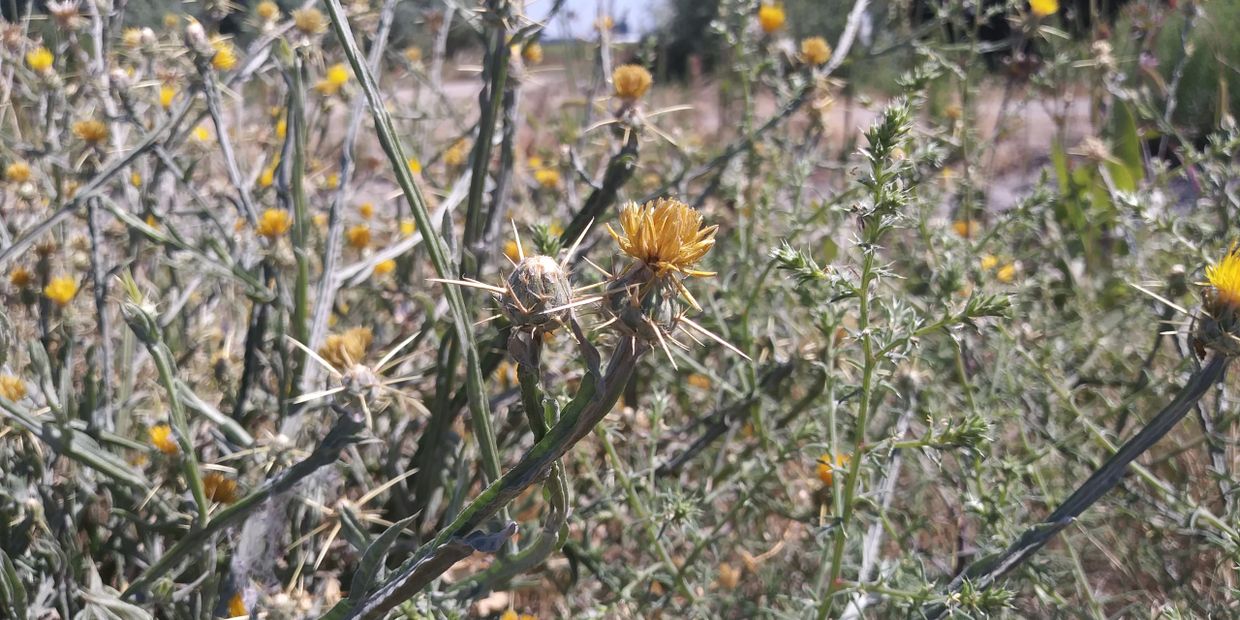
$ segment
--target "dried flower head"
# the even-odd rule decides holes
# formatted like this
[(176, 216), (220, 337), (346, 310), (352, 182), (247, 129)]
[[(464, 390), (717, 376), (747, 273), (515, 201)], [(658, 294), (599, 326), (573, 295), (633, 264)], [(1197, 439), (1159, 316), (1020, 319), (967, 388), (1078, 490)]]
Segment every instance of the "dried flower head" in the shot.
[(166, 455), (176, 455), (179, 451), (179, 446), (172, 430), (170, 426), (166, 424), (158, 424), (148, 429), (148, 436), (152, 445), (162, 453)]
[(627, 64), (616, 68), (613, 73), (613, 83), (616, 96), (628, 102), (633, 102), (642, 97), (648, 90), (652, 83), (652, 77), (648, 70), (639, 65)]
[(29, 180), (31, 176), (31, 169), (27, 163), (20, 161), (10, 163), (6, 168), (4, 176), (6, 181), (14, 183), (23, 183)]
[(318, 355), (337, 369), (346, 370), (359, 363), (363, 358), (373, 339), (373, 332), (368, 327), (354, 327), (340, 334), (332, 334), (327, 336), (324, 343), (318, 350)]
[(73, 133), (82, 140), (90, 144), (96, 144), (108, 138), (109, 134), (109, 129), (105, 123), (96, 119), (89, 119), (75, 122), (72, 127)]
[(0, 376), (0, 396), (10, 401), (15, 402), (20, 400), (26, 396), (27, 390), (25, 382), (19, 377), (4, 374)]
[(44, 289), (44, 294), (47, 298), (58, 306), (63, 307), (67, 306), (76, 294), (78, 289), (78, 285), (72, 277), (66, 276), (59, 276), (51, 279), (51, 280)]
[(786, 19), (786, 14), (783, 6), (772, 4), (764, 4), (759, 8), (758, 17), (758, 21), (761, 28), (765, 33), (770, 34), (779, 30), (784, 26)]
[(54, 61), (54, 56), (46, 47), (40, 46), (26, 53), (25, 57), (27, 66), (34, 71), (42, 73), (52, 68)]
[(802, 60), (806, 63), (813, 66), (823, 65), (830, 59), (832, 51), (830, 46), (824, 38), (815, 36), (802, 40), (800, 48)]
[(28, 287), (34, 282), (34, 275), (30, 270), (23, 266), (15, 266), (10, 272), (9, 277), (10, 284), (15, 288), (20, 290)]
[(256, 13), (261, 20), (268, 21), (273, 21), (278, 19), (280, 15), (279, 5), (275, 2), (271, 0), (264, 0), (256, 6)]
[(718, 226), (703, 227), (701, 214), (682, 202), (674, 199), (661, 198), (640, 206), (631, 202), (620, 210), (620, 223), (623, 233), (618, 233), (608, 225), (608, 230), (623, 252), (645, 264), (657, 277), (673, 272), (693, 276), (709, 276), (713, 273), (691, 269), (713, 247)]
[(71, 31), (76, 30), (81, 26), (82, 21), (79, 9), (79, 4), (77, 0), (67, 0), (63, 2), (58, 2), (52, 1), (47, 3), (47, 11), (62, 29)]
[(277, 238), (288, 232), (291, 227), (292, 221), (290, 213), (286, 210), (282, 209), (271, 208), (264, 211), (257, 224), (257, 233), (269, 239)]
[(224, 504), (233, 504), (237, 499), (237, 495), (238, 485), (236, 480), (226, 476), (220, 472), (212, 471), (207, 473), (203, 477), (203, 486), (206, 497), (212, 501)]
[(292, 15), (295, 28), (299, 31), (306, 35), (316, 35), (325, 31), (327, 27), (327, 21), (322, 12), (315, 8), (310, 7), (293, 11)]

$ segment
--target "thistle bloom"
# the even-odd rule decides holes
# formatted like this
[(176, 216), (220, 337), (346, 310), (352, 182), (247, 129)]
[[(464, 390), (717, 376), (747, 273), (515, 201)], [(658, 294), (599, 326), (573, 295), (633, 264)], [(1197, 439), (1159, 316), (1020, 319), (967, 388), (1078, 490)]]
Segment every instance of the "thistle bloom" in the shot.
[(1058, 0), (1030, 0), (1030, 7), (1032, 14), (1039, 18), (1045, 18), (1058, 12), (1059, 8), (1059, 4)]
[(1205, 270), (1208, 285), (1212, 288), (1214, 298), (1223, 305), (1230, 309), (1240, 308), (1240, 245), (1233, 244), (1221, 261), (1216, 264), (1208, 266)]
[(445, 152), (443, 158), (445, 165), (451, 168), (458, 167), (465, 163), (466, 155), (466, 149), (467, 143), (463, 140), (458, 140)]
[(648, 90), (652, 83), (652, 77), (648, 70), (639, 65), (628, 64), (617, 67), (613, 73), (613, 83), (616, 96), (630, 102), (635, 101), (643, 96)]
[(5, 179), (10, 182), (15, 183), (23, 183), (29, 180), (31, 173), (29, 165), (22, 161), (18, 161), (9, 164), (5, 169)]
[(162, 108), (166, 110), (169, 109), (176, 95), (176, 91), (174, 87), (170, 85), (161, 85), (159, 92), (159, 101)]
[(543, 50), (540, 44), (536, 42), (533, 42), (526, 45), (522, 52), (523, 59), (528, 63), (534, 65), (539, 64), (542, 62), (544, 55)]
[(257, 224), (257, 232), (261, 235), (270, 239), (274, 239), (286, 234), (291, 227), (291, 216), (287, 210), (271, 208), (264, 211)]
[(323, 80), (317, 83), (315, 88), (320, 94), (327, 95), (333, 95), (339, 92), (343, 86), (348, 82), (349, 76), (349, 72), (344, 64), (336, 64), (328, 68)]
[(224, 475), (220, 472), (212, 471), (203, 476), (203, 483), (205, 496), (212, 501), (224, 504), (230, 504), (235, 502), (237, 498), (237, 481)]
[(226, 71), (232, 69), (237, 63), (237, 55), (235, 49), (229, 41), (216, 38), (211, 44), (214, 51), (211, 61), (212, 67), (218, 71)]
[(825, 453), (817, 460), (817, 474), (822, 483), (828, 486), (832, 484), (833, 480), (834, 472), (847, 466), (850, 461), (850, 456), (847, 454), (838, 455), (834, 457), (829, 453)]
[(810, 37), (801, 41), (801, 57), (808, 65), (817, 66), (825, 64), (831, 57), (831, 47), (823, 37)]
[(33, 70), (37, 72), (42, 72), (46, 71), (52, 67), (54, 60), (53, 54), (46, 47), (40, 46), (26, 53), (26, 64)]
[(558, 187), (560, 180), (560, 175), (558, 171), (552, 168), (543, 168), (535, 171), (534, 174), (535, 181), (544, 188), (551, 189)]
[(381, 276), (386, 275), (394, 271), (396, 267), (396, 263), (394, 259), (386, 259), (376, 264), (374, 268), (374, 273)]
[(316, 9), (312, 8), (299, 9), (292, 12), (295, 28), (306, 35), (314, 35), (325, 31), (327, 26), (327, 22), (323, 13)]
[(371, 236), (369, 227), (364, 224), (358, 224), (347, 230), (345, 234), (346, 240), (349, 246), (359, 250), (364, 249), (369, 245)]
[(72, 277), (66, 276), (59, 276), (52, 279), (44, 289), (44, 294), (47, 298), (58, 306), (63, 307), (67, 306), (76, 294), (78, 288), (76, 282)]
[(764, 33), (770, 34), (782, 28), (786, 20), (786, 14), (782, 6), (770, 4), (765, 4), (759, 8), (758, 17), (759, 24)]
[(26, 396), (27, 390), (25, 383), (21, 378), (10, 375), (0, 375), (0, 396), (10, 401), (15, 402), (20, 400)]
[(623, 252), (645, 264), (659, 277), (674, 272), (692, 276), (708, 276), (714, 273), (695, 270), (691, 268), (713, 247), (718, 226), (703, 227), (701, 215), (694, 209), (677, 200), (660, 198), (640, 206), (631, 202), (620, 210), (620, 222), (622, 233), (618, 233), (608, 225), (608, 230)]
[(101, 121), (94, 119), (89, 119), (76, 122), (72, 125), (72, 130), (74, 134), (84, 141), (91, 144), (96, 144), (106, 139), (109, 134), (109, 130), (106, 124)]
[(407, 61), (413, 64), (421, 62), (423, 58), (423, 53), (420, 47), (414, 46), (409, 46), (404, 51), (404, 55)]
[(345, 370), (358, 363), (362, 360), (373, 339), (373, 332), (367, 327), (357, 327), (348, 330), (341, 334), (329, 334), (317, 354), (337, 369)]
[(168, 455), (176, 455), (179, 451), (179, 446), (173, 434), (171, 427), (166, 424), (159, 424), (151, 427), (148, 431), (148, 434), (151, 444), (162, 453)]
[(12, 286), (17, 289), (24, 289), (28, 287), (32, 284), (34, 277), (30, 270), (23, 266), (16, 266), (11, 271), (9, 275), (9, 281)]
[(266, 21), (272, 21), (279, 18), (280, 12), (278, 4), (271, 0), (264, 0), (256, 6), (256, 14), (262, 19)]

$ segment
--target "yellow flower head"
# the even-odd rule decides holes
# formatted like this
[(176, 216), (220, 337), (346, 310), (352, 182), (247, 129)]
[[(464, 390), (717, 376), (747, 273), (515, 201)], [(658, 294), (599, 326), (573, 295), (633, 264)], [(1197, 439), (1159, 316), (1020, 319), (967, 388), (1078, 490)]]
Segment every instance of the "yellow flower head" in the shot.
[(275, 166), (269, 166), (271, 167), (264, 168), (258, 180), (259, 186), (263, 188), (269, 187), (274, 184)]
[(829, 453), (825, 453), (817, 460), (817, 475), (824, 485), (831, 485), (833, 481), (834, 471), (842, 469), (850, 463), (850, 455), (846, 454), (842, 454), (834, 457)]
[(0, 375), (0, 396), (10, 401), (15, 402), (20, 400), (26, 396), (27, 392), (26, 384), (21, 378), (10, 375)]
[(262, 19), (266, 21), (273, 21), (279, 18), (280, 12), (278, 4), (271, 0), (264, 0), (256, 6), (256, 14)]
[(420, 47), (414, 46), (409, 46), (404, 51), (404, 55), (407, 61), (414, 64), (421, 62), (423, 58), (423, 52)]
[(224, 504), (229, 504), (234, 503), (237, 499), (237, 481), (219, 472), (211, 471), (203, 476), (203, 483), (205, 495), (209, 500)]
[(199, 125), (192, 131), (192, 136), (196, 141), (205, 143), (209, 141), (211, 137), (210, 132), (205, 125)]
[(1059, 8), (1059, 4), (1058, 0), (1030, 0), (1030, 7), (1032, 14), (1039, 18), (1045, 18), (1058, 12)]
[(349, 246), (359, 250), (364, 249), (369, 245), (371, 236), (369, 227), (364, 224), (358, 224), (348, 229), (345, 233), (346, 240)]
[(1216, 299), (1230, 308), (1240, 308), (1240, 245), (1233, 244), (1227, 253), (1219, 263), (1206, 267), (1205, 273), (1208, 285), (1214, 289)]
[(131, 173), (130, 180), (131, 185), (136, 188), (140, 188), (142, 184), (142, 177), (140, 173), (136, 171)]
[(330, 173), (324, 178), (323, 185), (324, 189), (333, 190), (339, 187), (339, 175), (336, 173)]
[(159, 94), (159, 101), (162, 108), (166, 110), (169, 109), (176, 95), (176, 90), (173, 86), (165, 84), (160, 87)]
[(240, 594), (238, 593), (231, 598), (229, 604), (229, 611), (230, 617), (234, 617), (247, 616), (248, 618), (249, 613)]
[(999, 259), (993, 255), (989, 254), (981, 256), (979, 263), (982, 270), (988, 271), (995, 268), (998, 265)]
[(364, 202), (358, 206), (358, 211), (360, 216), (365, 219), (371, 219), (374, 214), (374, 208), (372, 203), (368, 202)]
[(307, 35), (315, 35), (324, 32), (327, 27), (327, 21), (323, 13), (317, 9), (312, 7), (306, 8), (293, 11), (292, 15), (296, 29)]
[(46, 47), (40, 46), (26, 53), (26, 62), (29, 68), (37, 72), (43, 72), (48, 70), (52, 67), (54, 60), (53, 54)]
[(415, 157), (411, 157), (407, 159), (407, 164), (410, 171), (415, 174), (420, 174), (423, 169), (421, 162)]
[(559, 186), (560, 180), (560, 175), (559, 171), (553, 168), (543, 168), (535, 171), (534, 176), (537, 183), (541, 186), (548, 189), (553, 189)]
[(725, 562), (720, 564), (718, 568), (718, 575), (716, 581), (723, 589), (729, 590), (733, 590), (739, 585), (741, 574), (741, 568), (731, 566), (730, 564)]
[(44, 295), (52, 302), (61, 307), (67, 306), (76, 294), (78, 289), (76, 281), (72, 277), (66, 276), (59, 276), (52, 279), (44, 289)]
[(998, 268), (996, 272), (996, 279), (1005, 284), (1010, 283), (1014, 281), (1017, 273), (1016, 266), (1010, 262)]
[(401, 235), (406, 237), (411, 236), (416, 232), (416, 225), (413, 220), (403, 219), (399, 223), (399, 230)]
[(444, 154), (443, 158), (445, 165), (451, 168), (459, 167), (465, 163), (467, 152), (467, 143), (462, 139), (454, 143)]
[(713, 247), (718, 226), (703, 227), (701, 215), (697, 211), (678, 200), (661, 198), (640, 206), (635, 203), (629, 203), (621, 209), (619, 216), (623, 235), (617, 232), (608, 225), (608, 230), (623, 252), (646, 264), (658, 277), (674, 271), (692, 276), (707, 276), (713, 273), (694, 270), (693, 266)]
[(257, 233), (269, 239), (274, 239), (286, 234), (291, 227), (292, 221), (291, 216), (287, 210), (281, 209), (271, 208), (264, 211), (257, 224)]
[(211, 42), (215, 53), (212, 57), (211, 63), (214, 69), (218, 71), (226, 71), (232, 69), (237, 63), (237, 56), (236, 51), (232, 44), (227, 39), (217, 38)]
[(532, 65), (540, 64), (543, 60), (544, 54), (542, 46), (536, 42), (530, 42), (522, 51), (522, 58), (528, 63)]
[(387, 275), (396, 269), (396, 263), (394, 259), (386, 259), (376, 264), (374, 268), (374, 273), (380, 276)]
[(958, 220), (952, 223), (953, 231), (962, 238), (970, 238), (978, 232), (978, 222), (975, 220)]
[(131, 49), (139, 47), (142, 41), (142, 33), (141, 29), (134, 27), (126, 28), (122, 33), (122, 44), (126, 47)]
[(29, 165), (22, 161), (18, 161), (9, 164), (5, 169), (5, 179), (10, 182), (15, 183), (23, 183), (29, 180), (31, 172)]
[(336, 368), (344, 370), (360, 362), (364, 356), (373, 339), (373, 332), (368, 327), (356, 327), (339, 334), (328, 335), (318, 353), (322, 358)]
[(34, 277), (30, 270), (23, 266), (16, 266), (11, 271), (9, 275), (9, 281), (12, 286), (17, 289), (24, 289), (28, 287), (33, 283)]
[(616, 96), (627, 101), (635, 101), (643, 96), (648, 90), (652, 83), (652, 77), (648, 70), (639, 65), (630, 64), (617, 67), (613, 73), (613, 83)]
[(823, 37), (809, 37), (801, 41), (801, 56), (804, 62), (814, 66), (823, 65), (830, 59), (832, 51), (830, 46)]
[(514, 240), (510, 239), (505, 241), (503, 249), (505, 255), (514, 263), (519, 263), (523, 256), (523, 248)]
[(171, 427), (166, 424), (159, 424), (148, 428), (148, 434), (151, 444), (162, 453), (166, 455), (176, 455), (179, 451), (179, 446), (173, 434)]
[(784, 25), (786, 20), (786, 14), (782, 6), (771, 4), (765, 4), (760, 7), (758, 14), (758, 21), (761, 28), (765, 33), (770, 34), (781, 29)]
[(109, 130), (106, 124), (99, 120), (95, 119), (89, 119), (76, 122), (72, 125), (72, 130), (74, 134), (84, 141), (91, 144), (96, 144), (103, 141), (109, 136)]
[(325, 79), (329, 82), (338, 86), (343, 85), (348, 82), (350, 75), (348, 68), (342, 63), (338, 63), (328, 68)]

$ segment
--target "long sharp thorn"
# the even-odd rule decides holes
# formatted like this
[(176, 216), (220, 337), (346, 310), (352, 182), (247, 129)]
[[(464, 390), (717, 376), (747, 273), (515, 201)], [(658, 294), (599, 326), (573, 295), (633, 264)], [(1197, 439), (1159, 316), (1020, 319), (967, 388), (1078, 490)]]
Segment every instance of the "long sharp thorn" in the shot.
[(382, 372), (387, 369), (385, 366), (394, 356), (410, 344), (421, 332), (419, 331), (411, 335), (387, 352), (379, 361), (376, 365), (377, 372)]
[(591, 218), (586, 224), (577, 238), (570, 247), (563, 259), (560, 265), (561, 269), (565, 269), (592, 225), (594, 218)]
[(690, 319), (686, 317), (681, 317), (681, 321), (728, 349), (742, 356), (747, 360), (752, 361), (750, 357), (728, 342)]

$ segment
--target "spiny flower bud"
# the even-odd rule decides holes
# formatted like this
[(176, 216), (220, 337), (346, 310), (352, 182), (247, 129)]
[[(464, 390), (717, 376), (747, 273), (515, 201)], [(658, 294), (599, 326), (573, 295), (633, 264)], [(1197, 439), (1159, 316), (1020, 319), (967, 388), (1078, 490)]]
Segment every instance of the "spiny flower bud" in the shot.
[(568, 320), (569, 309), (561, 308), (571, 302), (572, 293), (568, 278), (559, 264), (552, 257), (537, 255), (523, 258), (509, 277), (507, 283), (507, 291), (498, 298), (501, 310), (514, 325), (521, 327), (538, 328)]

